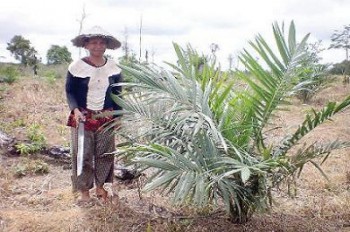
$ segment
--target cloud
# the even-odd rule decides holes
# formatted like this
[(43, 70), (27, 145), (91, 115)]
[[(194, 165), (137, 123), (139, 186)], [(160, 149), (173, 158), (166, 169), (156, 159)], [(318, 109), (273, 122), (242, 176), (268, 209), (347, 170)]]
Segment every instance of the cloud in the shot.
[[(99, 4), (105, 7), (109, 7), (128, 8), (134, 8), (138, 9), (151, 8), (155, 7), (156, 8), (163, 6), (167, 4), (166, 1), (158, 0), (117, 0), (119, 1), (111, 0), (106, 0), (102, 1), (99, 1)], [(95, 1), (90, 1), (93, 2)]]
[(8, 21), (0, 19), (0, 25), (2, 25), (0, 32), (0, 43), (6, 43), (10, 42), (11, 38), (13, 38), (14, 35), (20, 35), (25, 31), (27, 31), (25, 27), (25, 26), (19, 24), (15, 22), (16, 23), (9, 23)]
[[(182, 47), (189, 43), (200, 53), (210, 53), (210, 43), (217, 43), (220, 48), (218, 55), (222, 59), (221, 63), (227, 63), (228, 55), (236, 52), (247, 46), (248, 41), (253, 39), (260, 32), (268, 41), (272, 39), (272, 22), (285, 23), (287, 28), (292, 19), (295, 22), (298, 40), (306, 34), (311, 33), (310, 41), (322, 40), (325, 46), (329, 46), (331, 34), (337, 29), (342, 30), (344, 25), (349, 24), (349, 17), (350, 1), (340, 0), (272, 0), (268, 1), (252, 0), (245, 0), (238, 3), (230, 0), (192, 0), (117, 0), (62, 0), (58, 2), (50, 2), (43, 6), (42, 1), (36, 0), (27, 1), (21, 0), (0, 1), (0, 22), (2, 26), (0, 33), (0, 55), (7, 54), (4, 50), (8, 41), (15, 35), (21, 35), (30, 40), (41, 56), (45, 56), (46, 50), (53, 44), (67, 46), (72, 53), (76, 54), (77, 49), (71, 46), (70, 40), (78, 34), (79, 23), (84, 7), (87, 14), (83, 24), (85, 29), (95, 25), (100, 25), (123, 41), (125, 36), (125, 28), (128, 32), (128, 41), (133, 50), (138, 53), (139, 49), (139, 37), (140, 21), (142, 17), (142, 57), (146, 50), (155, 52), (155, 59), (161, 60), (175, 56), (171, 42), (178, 42)], [(338, 60), (339, 51), (327, 51), (327, 60)], [(122, 52), (118, 50), (111, 52), (116, 56)]]

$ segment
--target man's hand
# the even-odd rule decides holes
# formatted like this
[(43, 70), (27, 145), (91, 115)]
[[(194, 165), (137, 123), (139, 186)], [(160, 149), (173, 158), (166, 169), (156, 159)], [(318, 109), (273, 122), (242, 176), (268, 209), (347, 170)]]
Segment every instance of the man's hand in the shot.
[(80, 121), (85, 121), (85, 117), (83, 113), (77, 108), (75, 108), (74, 111), (74, 115), (76, 122), (77, 126), (78, 125)]

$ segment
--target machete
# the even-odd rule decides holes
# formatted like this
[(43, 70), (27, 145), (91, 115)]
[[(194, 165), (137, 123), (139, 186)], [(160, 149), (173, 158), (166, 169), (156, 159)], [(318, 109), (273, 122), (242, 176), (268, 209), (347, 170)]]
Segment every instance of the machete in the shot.
[(80, 120), (82, 121), (79, 121), (78, 130), (78, 144), (77, 161), (77, 176), (81, 175), (83, 167), (83, 163), (84, 149), (84, 121)]

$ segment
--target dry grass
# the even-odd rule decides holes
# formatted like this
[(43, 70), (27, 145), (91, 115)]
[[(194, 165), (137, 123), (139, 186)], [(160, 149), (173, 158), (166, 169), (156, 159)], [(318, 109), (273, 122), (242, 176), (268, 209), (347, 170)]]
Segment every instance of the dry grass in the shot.
[[(140, 200), (136, 183), (126, 184), (117, 182), (107, 188), (114, 197), (110, 205), (102, 205), (96, 204), (89, 207), (77, 206), (75, 196), (71, 193), (70, 180), (70, 170), (64, 170), (60, 164), (47, 160), (49, 167), (49, 173), (45, 175), (30, 175), (15, 179), (13, 168), (25, 161), (21, 158), (0, 155), (0, 231), (128, 231), (285, 231), (350, 231), (350, 176), (349, 149), (343, 149), (332, 155), (322, 166), (331, 181), (325, 180), (313, 166), (307, 165), (297, 182), (298, 188), (297, 195), (292, 198), (287, 196), (285, 189), (274, 193), (276, 203), (271, 212), (264, 214), (256, 214), (251, 221), (244, 225), (234, 225), (230, 223), (224, 213), (218, 211), (212, 214), (205, 210), (197, 212), (190, 208), (177, 208), (170, 205), (168, 196), (161, 196), (155, 192), (143, 194)], [(64, 94), (64, 79), (59, 79), (53, 83), (42, 77), (38, 78), (29, 77), (21, 79), (11, 86), (3, 85), (0, 91), (0, 128), (18, 139), (26, 139), (26, 127), (34, 123), (40, 124), (49, 145), (67, 145), (69, 138), (69, 129), (64, 126), (68, 112)], [(304, 141), (327, 141), (335, 138), (350, 140), (349, 110), (337, 116), (332, 122), (325, 123)], [(296, 101), (291, 107), (291, 112), (283, 112), (275, 122), (281, 128), (274, 131), (275, 139), (292, 130), (302, 121), (302, 115), (310, 109), (310, 105), (302, 105)], [(321, 92), (315, 99), (312, 107), (318, 108), (329, 100), (340, 100), (349, 93), (350, 86), (343, 87), (339, 82)]]

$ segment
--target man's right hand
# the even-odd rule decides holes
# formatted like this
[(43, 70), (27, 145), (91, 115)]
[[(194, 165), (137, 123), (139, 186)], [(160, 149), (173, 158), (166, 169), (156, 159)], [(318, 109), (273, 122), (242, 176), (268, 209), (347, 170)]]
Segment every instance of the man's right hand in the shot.
[(76, 122), (77, 126), (81, 120), (82, 121), (84, 122), (85, 120), (85, 115), (77, 108), (75, 108), (74, 111), (74, 115)]

